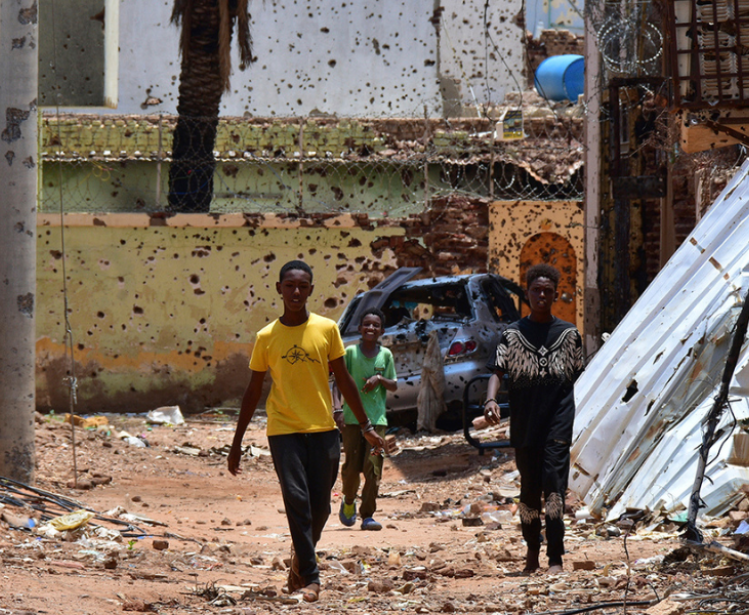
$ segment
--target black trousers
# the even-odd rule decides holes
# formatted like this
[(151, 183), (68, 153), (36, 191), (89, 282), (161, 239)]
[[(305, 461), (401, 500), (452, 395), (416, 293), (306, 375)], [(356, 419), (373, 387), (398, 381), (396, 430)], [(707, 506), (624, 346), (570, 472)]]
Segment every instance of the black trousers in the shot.
[(529, 550), (540, 550), (542, 524), (541, 523), (542, 495), (545, 503), (545, 516), (547, 551), (550, 565), (561, 564), (564, 551), (564, 505), (570, 466), (570, 444), (557, 440), (548, 440), (543, 447), (524, 447), (515, 449), (517, 467), (521, 477), (521, 487), (519, 512), (523, 536)]
[(340, 457), (340, 438), (337, 430), (314, 433), (295, 433), (267, 437), (274, 465), (280, 484), (292, 541), (299, 564), (299, 573), (306, 585), (319, 582), (319, 571), (316, 560), (315, 548), (331, 512), (330, 498), (337, 476)]

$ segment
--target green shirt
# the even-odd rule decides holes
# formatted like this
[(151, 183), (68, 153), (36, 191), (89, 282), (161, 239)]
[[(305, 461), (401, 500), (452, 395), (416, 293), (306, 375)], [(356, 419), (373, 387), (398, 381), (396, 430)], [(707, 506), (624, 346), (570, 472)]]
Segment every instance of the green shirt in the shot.
[[(386, 402), (387, 390), (381, 384), (368, 393), (364, 393), (362, 389), (367, 380), (378, 373), (384, 378), (395, 380), (396, 376), (393, 357), (391, 351), (384, 347), (380, 346), (377, 355), (371, 359), (367, 357), (360, 351), (360, 344), (346, 347), (345, 363), (358, 388), (365, 412), (373, 425), (387, 425), (386, 410)], [(348, 404), (344, 403), (343, 409), (345, 424), (359, 424)]]

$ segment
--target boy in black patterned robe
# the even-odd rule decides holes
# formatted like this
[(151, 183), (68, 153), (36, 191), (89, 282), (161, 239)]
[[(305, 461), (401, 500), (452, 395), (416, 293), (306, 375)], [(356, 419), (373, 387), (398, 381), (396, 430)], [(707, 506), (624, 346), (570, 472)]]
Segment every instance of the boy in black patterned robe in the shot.
[(499, 409), (495, 398), (500, 387), (500, 379), (507, 373), (510, 411), (510, 441), (515, 450), (521, 485), (519, 513), (527, 552), (524, 573), (529, 574), (538, 569), (541, 538), (542, 494), (545, 505), (545, 520), (549, 573), (554, 574), (563, 571), (564, 537), (564, 504), (570, 465), (570, 454), (575, 408), (573, 385), (584, 367), (581, 335), (574, 325), (554, 317), (551, 312), (560, 277), (559, 271), (550, 265), (540, 264), (530, 268), (527, 273), (527, 295), (531, 311), (530, 315), (510, 325), (500, 336), (494, 361), (487, 366), (494, 372), (489, 382), (484, 412), (486, 420), (491, 424), (499, 423)]

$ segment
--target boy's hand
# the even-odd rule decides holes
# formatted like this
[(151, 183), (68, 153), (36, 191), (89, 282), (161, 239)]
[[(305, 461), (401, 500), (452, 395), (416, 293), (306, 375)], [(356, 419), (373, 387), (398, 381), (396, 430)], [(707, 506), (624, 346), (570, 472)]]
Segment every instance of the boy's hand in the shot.
[(500, 414), (500, 409), (496, 401), (492, 400), (488, 400), (484, 406), (484, 417), (490, 425), (495, 425), (499, 424), (501, 419)]
[(238, 449), (232, 446), (229, 453), (227, 461), (227, 466), (230, 473), (235, 476), (242, 473), (240, 466), (240, 462), (242, 454), (241, 447)]
[(343, 412), (334, 412), (333, 415), (336, 425), (339, 430), (339, 431), (343, 432), (345, 425), (343, 414)]
[(381, 377), (379, 374), (375, 374), (367, 380), (362, 388), (362, 392), (366, 393), (374, 390), (377, 386), (381, 384)]
[(376, 431), (372, 430), (373, 431), (364, 432), (363, 435), (367, 441), (372, 447), (376, 451), (375, 454), (382, 454), (383, 451), (386, 450), (386, 445), (385, 441)]

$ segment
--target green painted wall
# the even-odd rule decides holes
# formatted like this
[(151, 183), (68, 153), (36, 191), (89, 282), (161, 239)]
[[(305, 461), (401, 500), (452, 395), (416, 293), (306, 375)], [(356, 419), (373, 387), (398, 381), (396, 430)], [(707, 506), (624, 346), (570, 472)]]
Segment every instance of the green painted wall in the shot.
[(165, 227), (163, 220), (137, 214), (93, 216), (68, 214), (64, 231), (66, 281), (63, 285), (62, 233), (57, 215), (41, 216), (38, 232), (38, 304), (37, 315), (38, 407), (68, 412), (69, 389), (64, 381), (71, 368), (70, 353), (66, 351), (64, 305), (67, 294), (68, 318), (73, 336), (74, 371), (78, 381), (78, 412), (119, 411), (144, 411), (161, 405), (178, 403), (189, 412), (240, 397), (249, 376), (247, 365), (255, 331), (279, 315), (283, 307), (274, 288), (281, 264), (300, 257), (311, 265), (315, 274), (315, 291), (310, 300), (311, 309), (336, 320), (351, 297), (381, 280), (396, 265), (389, 250), (376, 259), (369, 245), (376, 239), (404, 234), (398, 227), (364, 229), (355, 226), (351, 216), (324, 219), (315, 227), (303, 227), (299, 221), (266, 216), (251, 221), (240, 215), (218, 217), (194, 214), (172, 218)]

